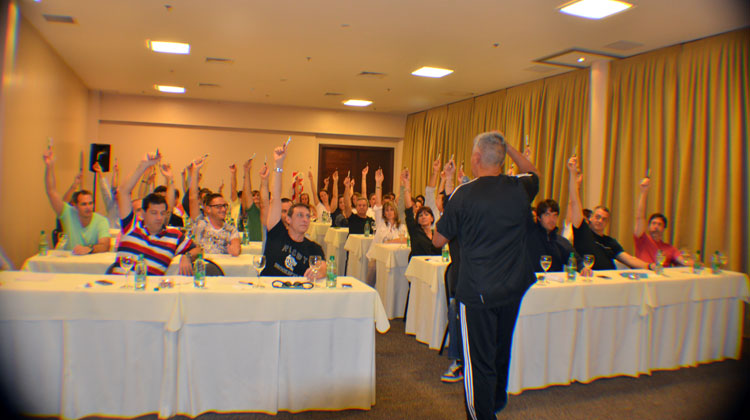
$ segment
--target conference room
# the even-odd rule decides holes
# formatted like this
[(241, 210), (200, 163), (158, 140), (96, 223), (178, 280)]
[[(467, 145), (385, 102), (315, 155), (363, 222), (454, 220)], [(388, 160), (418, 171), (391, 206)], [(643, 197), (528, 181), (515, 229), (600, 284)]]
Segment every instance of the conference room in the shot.
[[(320, 282), (309, 290), (274, 286), (276, 278), (259, 276), (258, 257), (266, 252), (263, 238), (243, 239), (238, 256), (205, 254), (225, 275), (206, 277), (206, 287), (194, 287), (193, 275), (181, 275), (178, 255), (163, 275), (149, 275), (144, 290), (133, 290), (135, 275), (104, 274), (116, 264), (119, 229), (111, 226), (107, 251), (78, 255), (57, 245), (56, 212), (45, 192), (45, 153), (53, 150), (55, 189), (61, 194), (72, 185), (91, 192), (95, 214), (108, 216), (102, 180), (112, 184), (116, 165), (122, 187), (149, 153), (169, 165), (180, 200), (188, 196), (183, 170), (200, 163), (200, 187), (222, 192), (231, 220), (239, 221), (237, 191), (261, 190), (265, 177), (282, 190), (271, 199), (308, 197), (314, 208), (320, 191), (343, 196), (347, 177), (368, 200), (371, 193), (434, 197), (442, 176), (433, 169), (462, 171), (469, 181), (479, 176), (472, 164), (475, 136), (495, 130), (538, 171), (538, 189), (531, 206), (549, 198), (560, 204), (558, 230), (564, 231), (571, 196), (570, 158), (576, 157), (582, 208), (608, 207), (607, 235), (616, 239), (626, 253), (636, 256), (635, 228), (643, 179), (650, 180), (644, 212), (665, 216), (664, 239), (693, 263), (660, 270), (623, 266), (586, 275), (550, 272), (527, 290), (515, 325), (507, 385), (508, 404), (497, 418), (682, 418), (731, 417), (747, 385), (747, 369), (750, 178), (748, 82), (750, 23), (746, 2), (693, 0), (685, 2), (631, 1), (628, 8), (602, 18), (576, 16), (574, 2), (469, 0), (455, 4), (415, 1), (154, 1), (12, 0), (2, 7), (2, 90), (0, 94), (0, 322), (0, 371), (4, 409), (41, 417), (362, 418), (462, 418), (467, 416), (464, 382), (444, 383), (440, 377), (450, 365), (449, 294), (444, 280), (450, 256), (412, 255), (414, 240), (375, 244), (375, 236), (332, 225), (316, 210), (305, 235), (334, 259), (335, 288)], [(508, 155), (499, 170), (506, 176), (519, 175), (520, 164)], [(154, 187), (166, 183), (163, 170), (154, 170)], [(444, 181), (461, 190), (461, 176)], [(276, 148), (286, 147), (282, 166)], [(94, 162), (105, 170), (96, 177)]]

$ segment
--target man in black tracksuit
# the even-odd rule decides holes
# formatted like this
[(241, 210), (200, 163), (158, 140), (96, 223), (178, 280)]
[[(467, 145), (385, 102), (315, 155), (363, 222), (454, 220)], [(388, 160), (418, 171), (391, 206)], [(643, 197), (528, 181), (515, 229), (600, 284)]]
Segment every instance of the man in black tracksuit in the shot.
[[(444, 213), (437, 225), (433, 241), (435, 247), (441, 247), (449, 240), (459, 242), (461, 260), (456, 296), (460, 304), (461, 324), (464, 358), (464, 384), (466, 399), (467, 419), (495, 419), (495, 414), (507, 405), (507, 389), (510, 354), (513, 332), (523, 296), (535, 279), (527, 253), (526, 241), (531, 221), (531, 202), (539, 190), (538, 169), (520, 153), (505, 142), (502, 134), (495, 132), (479, 134), (475, 139), (471, 159), (472, 171), (477, 178), (457, 188), (446, 205)], [(521, 176), (508, 176), (502, 174), (502, 166), (506, 153), (515, 162)]]

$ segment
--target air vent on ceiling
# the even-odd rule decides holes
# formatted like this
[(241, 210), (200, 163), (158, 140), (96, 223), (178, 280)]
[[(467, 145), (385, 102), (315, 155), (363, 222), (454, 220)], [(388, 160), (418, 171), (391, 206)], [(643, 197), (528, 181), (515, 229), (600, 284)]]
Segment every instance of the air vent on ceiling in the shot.
[(385, 73), (377, 72), (366, 71), (362, 71), (362, 72), (357, 75), (360, 76), (374, 78), (381, 79), (387, 76), (386, 75)]
[(621, 40), (604, 46), (607, 48), (624, 51), (633, 49), (635, 48), (644, 46), (644, 44), (636, 42), (624, 40)]
[(221, 86), (219, 84), (211, 83), (198, 83), (198, 86), (201, 87), (217, 87)]
[(206, 57), (205, 62), (207, 63), (228, 64), (232, 64), (233, 60), (228, 58), (208, 57)]
[(540, 73), (547, 73), (556, 70), (555, 68), (545, 66), (541, 65), (535, 65), (525, 69), (525, 70)]
[(76, 23), (74, 18), (71, 16), (61, 15), (43, 14), (44, 19), (49, 22), (55, 23), (59, 23), (74, 24)]
[(332, 92), (325, 92), (324, 96), (342, 96), (343, 94), (344, 93)]

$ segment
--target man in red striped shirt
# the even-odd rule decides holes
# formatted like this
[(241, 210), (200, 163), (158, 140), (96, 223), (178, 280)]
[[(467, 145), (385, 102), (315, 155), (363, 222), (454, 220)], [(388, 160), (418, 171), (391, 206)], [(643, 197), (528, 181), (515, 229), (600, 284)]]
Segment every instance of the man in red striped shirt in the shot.
[[(137, 182), (146, 170), (160, 162), (161, 156), (157, 151), (156, 155), (147, 154), (127, 181), (118, 197), (121, 214), (127, 215), (121, 220), (122, 234), (118, 249), (118, 259), (126, 255), (133, 256), (143, 255), (147, 264), (149, 275), (164, 275), (174, 255), (182, 255), (180, 260), (179, 275), (193, 275), (192, 262), (197, 256), (200, 251), (186, 235), (178, 229), (173, 227), (165, 227), (165, 222), (169, 216), (166, 198), (152, 193), (146, 196), (142, 201), (143, 218), (134, 214), (130, 199), (132, 190)], [(170, 183), (173, 183), (171, 171), (168, 165), (162, 165), (161, 170)]]

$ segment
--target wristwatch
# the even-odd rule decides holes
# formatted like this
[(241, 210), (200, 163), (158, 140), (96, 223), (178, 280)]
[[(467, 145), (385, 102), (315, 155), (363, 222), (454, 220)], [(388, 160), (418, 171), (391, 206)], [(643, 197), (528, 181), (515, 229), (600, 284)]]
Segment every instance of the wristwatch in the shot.
[(282, 173), (283, 172), (283, 168), (277, 167), (273, 169), (278, 173)]

